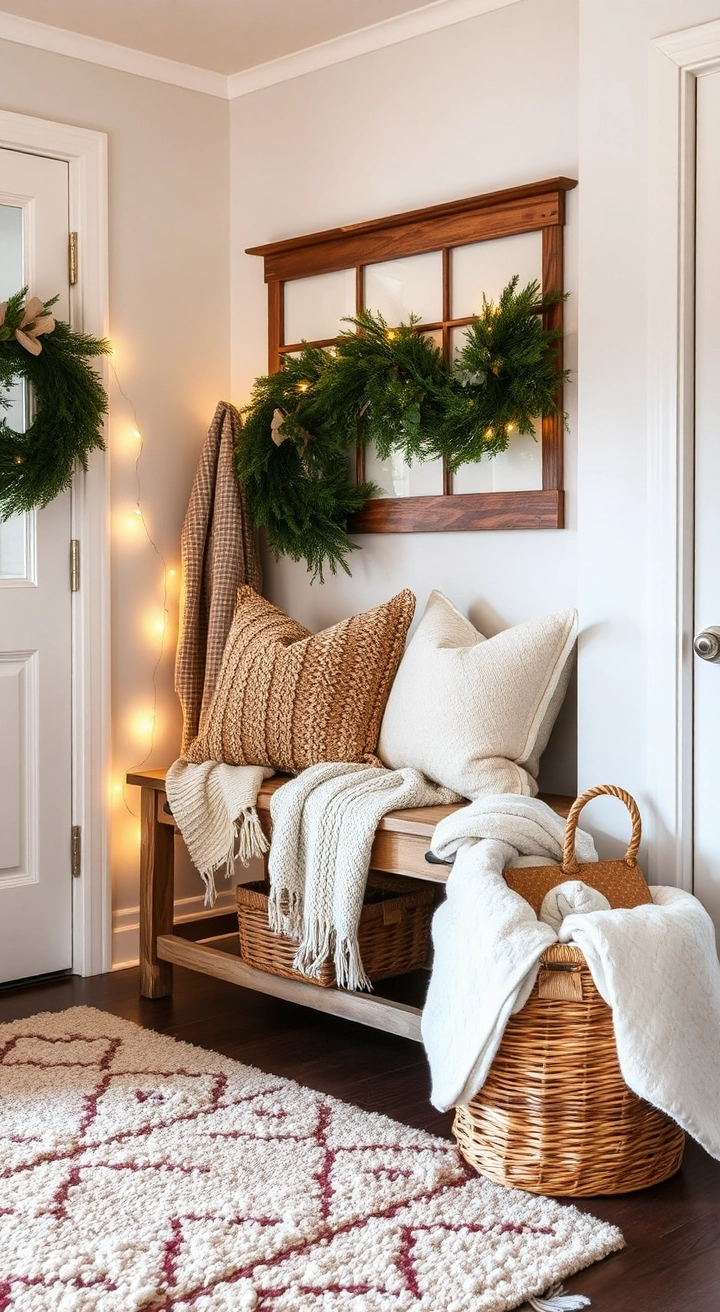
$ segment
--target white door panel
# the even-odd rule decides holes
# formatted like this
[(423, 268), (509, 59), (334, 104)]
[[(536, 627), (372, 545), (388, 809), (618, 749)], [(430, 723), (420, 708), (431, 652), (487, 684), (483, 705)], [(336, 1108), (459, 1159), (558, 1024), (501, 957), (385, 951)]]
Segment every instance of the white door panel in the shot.
[[(720, 301), (720, 71), (697, 79), (696, 287), (696, 382), (695, 633), (720, 625), (720, 325), (718, 320)], [(694, 657), (694, 891), (713, 917), (720, 935), (720, 673), (720, 664)]]
[[(40, 512), (32, 512), (0, 526), (0, 981), (69, 969), (72, 963), (71, 876), (71, 597), (69, 584), (70, 496), (68, 492)], [(57, 314), (67, 320), (69, 311), (67, 260), (68, 206), (68, 168), (64, 162), (0, 149), (0, 301), (27, 283), (30, 294), (46, 299), (60, 292)], [(8, 424), (20, 431), (28, 420), (28, 401), (21, 384), (14, 386)]]

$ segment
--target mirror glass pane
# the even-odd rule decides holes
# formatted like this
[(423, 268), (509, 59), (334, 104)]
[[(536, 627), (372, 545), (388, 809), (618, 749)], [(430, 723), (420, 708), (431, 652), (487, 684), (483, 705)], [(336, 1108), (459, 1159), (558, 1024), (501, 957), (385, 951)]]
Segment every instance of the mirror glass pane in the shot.
[(542, 234), (538, 231), (459, 247), (451, 251), (451, 319), (465, 318), (480, 312), (484, 293), (489, 300), (496, 300), (513, 275), (518, 274), (520, 289), (533, 280), (542, 281)]
[(343, 318), (355, 314), (355, 269), (344, 270), (286, 282), (284, 286), (284, 341), (289, 344), (330, 339), (349, 329), (350, 325), (342, 322)]
[[(4, 301), (23, 287), (24, 273), (23, 246), (23, 210), (17, 206), (0, 204), (0, 301)], [(30, 523), (29, 516), (22, 515), (0, 524), (0, 580), (25, 580), (29, 572), (29, 543)], [(4, 393), (4, 399), (8, 404), (0, 409), (0, 416), (14, 431), (23, 431), (26, 423), (26, 390), (23, 380), (18, 380)]]
[(540, 440), (536, 441), (530, 436), (513, 435), (507, 450), (489, 459), (463, 466), (453, 474), (453, 491), (458, 494), (476, 492), (540, 490), (542, 486), (542, 450)]
[(443, 490), (443, 471), (442, 460), (408, 464), (403, 460), (401, 455), (393, 453), (387, 461), (380, 461), (374, 448), (368, 447), (365, 454), (366, 479), (377, 484), (381, 490), (380, 495), (384, 497), (399, 497), (441, 495)]
[(441, 329), (437, 329), (423, 334), (423, 336), (431, 340), (440, 351), (442, 351), (442, 345), (443, 341)]
[(394, 326), (407, 321), (410, 313), (415, 313), (423, 322), (436, 322), (442, 319), (442, 257), (439, 251), (373, 265), (365, 266), (364, 306), (373, 313), (380, 313), (389, 325)]

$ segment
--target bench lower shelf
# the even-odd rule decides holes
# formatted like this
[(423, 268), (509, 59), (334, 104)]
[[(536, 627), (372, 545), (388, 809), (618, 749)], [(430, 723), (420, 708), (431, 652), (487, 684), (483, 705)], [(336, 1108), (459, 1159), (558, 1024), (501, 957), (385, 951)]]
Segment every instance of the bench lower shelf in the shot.
[(174, 934), (165, 934), (157, 937), (157, 955), (160, 960), (219, 978), (243, 987), (363, 1024), (421, 1042), (420, 1025), (421, 1012), (418, 1008), (365, 993), (351, 992), (336, 988), (325, 988), (257, 970), (226, 951), (204, 944), (194, 943)]
[[(155, 1000), (172, 994), (172, 966), (177, 965), (257, 991), (420, 1042), (420, 1009), (403, 1002), (365, 993), (326, 988), (256, 970), (228, 952), (174, 933), (174, 820), (166, 807), (165, 770), (130, 771), (126, 781), (141, 788), (140, 920), (140, 987), (142, 996)], [(447, 882), (449, 867), (427, 863), (425, 857), (437, 821), (459, 809), (456, 805), (392, 811), (380, 820), (371, 855), (371, 868), (442, 884)], [(258, 814), (265, 833), (270, 835), (270, 805), (273, 792), (284, 784), (282, 776), (265, 781), (257, 799)], [(547, 802), (560, 814), (566, 817), (572, 798), (546, 797)]]

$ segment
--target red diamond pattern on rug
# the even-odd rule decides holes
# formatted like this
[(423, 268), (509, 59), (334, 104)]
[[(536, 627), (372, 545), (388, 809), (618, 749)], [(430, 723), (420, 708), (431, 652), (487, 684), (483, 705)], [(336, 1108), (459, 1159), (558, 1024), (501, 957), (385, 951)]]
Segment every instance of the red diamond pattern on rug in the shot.
[(624, 1244), (619, 1231), (571, 1207), (492, 1185), (467, 1169), (452, 1144), (208, 1052), (153, 1033), (91, 1008), (76, 1008), (0, 1027), (0, 1312), (137, 1312), (144, 1308), (183, 1312), (504, 1312)]

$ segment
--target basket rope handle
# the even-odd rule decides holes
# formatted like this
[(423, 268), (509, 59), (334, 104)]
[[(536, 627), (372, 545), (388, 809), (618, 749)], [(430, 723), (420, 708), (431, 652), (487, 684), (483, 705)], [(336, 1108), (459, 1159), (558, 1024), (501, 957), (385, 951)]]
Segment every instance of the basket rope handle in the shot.
[(563, 873), (570, 875), (578, 873), (579, 867), (575, 850), (575, 838), (580, 813), (586, 803), (600, 795), (611, 795), (622, 801), (629, 810), (632, 821), (632, 832), (630, 842), (624, 860), (629, 867), (635, 867), (640, 843), (642, 830), (640, 813), (634, 798), (622, 788), (609, 784), (602, 784), (589, 789), (576, 799), (569, 811), (566, 824), (562, 867)]

